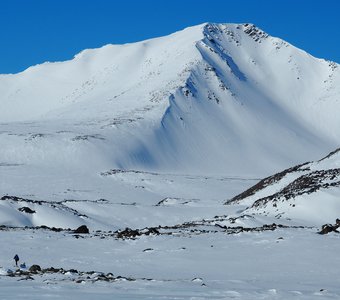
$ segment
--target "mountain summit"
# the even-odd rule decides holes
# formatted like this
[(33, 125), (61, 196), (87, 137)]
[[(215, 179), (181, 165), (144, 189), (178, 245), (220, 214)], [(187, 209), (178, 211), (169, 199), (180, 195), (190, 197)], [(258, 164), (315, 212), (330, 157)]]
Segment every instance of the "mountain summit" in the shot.
[(299, 162), (314, 159), (338, 147), (340, 136), (340, 119), (337, 115), (340, 110), (340, 70), (336, 63), (318, 59), (280, 39), (272, 37), (252, 24), (215, 24), (207, 23), (180, 31), (168, 36), (126, 45), (108, 45), (101, 48), (82, 51), (70, 61), (37, 65), (17, 74), (0, 75), (0, 119), (2, 131), (0, 155), (6, 164), (27, 164), (37, 166), (59, 166), (67, 168), (85, 168), (97, 172), (114, 168), (169, 172), (213, 173), (233, 175), (264, 176)]

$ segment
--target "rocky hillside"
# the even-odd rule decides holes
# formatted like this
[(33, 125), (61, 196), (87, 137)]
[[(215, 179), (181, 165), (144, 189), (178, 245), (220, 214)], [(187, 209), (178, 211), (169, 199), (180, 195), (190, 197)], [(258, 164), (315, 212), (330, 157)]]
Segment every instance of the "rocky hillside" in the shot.
[(247, 205), (246, 211), (249, 213), (275, 216), (277, 218), (291, 218), (301, 220), (307, 220), (307, 222), (326, 223), (331, 223), (339, 217), (340, 209), (340, 149), (337, 149), (322, 159), (314, 162), (307, 163), (290, 168), (262, 180), (255, 185), (244, 192), (227, 201), (226, 204), (242, 204)]

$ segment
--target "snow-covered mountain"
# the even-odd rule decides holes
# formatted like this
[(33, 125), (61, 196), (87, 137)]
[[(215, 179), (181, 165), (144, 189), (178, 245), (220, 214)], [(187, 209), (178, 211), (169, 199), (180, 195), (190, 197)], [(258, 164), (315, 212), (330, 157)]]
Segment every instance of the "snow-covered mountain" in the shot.
[(332, 223), (339, 217), (340, 207), (340, 203), (339, 199), (340, 193), (340, 148), (320, 160), (313, 162), (306, 163), (290, 168), (262, 180), (249, 189), (227, 201), (227, 204), (241, 204), (249, 206), (243, 212), (250, 213), (269, 215), (278, 219), (285, 218), (299, 220), (304, 224), (317, 224)]
[(335, 63), (315, 58), (280, 39), (272, 37), (251, 24), (203, 24), (163, 37), (127, 45), (108, 45), (99, 49), (85, 50), (69, 61), (33, 66), (21, 73), (8, 75), (0, 75), (0, 120), (1, 124), (0, 147), (1, 164), (21, 164), (39, 167), (80, 168), (100, 172), (113, 168), (171, 172), (203, 173), (261, 177), (293, 164), (316, 158), (338, 146), (340, 138), (340, 118), (336, 115), (340, 108), (340, 69)]
[[(143, 299), (223, 299), (228, 298), (251, 299), (339, 299), (339, 235), (332, 233), (325, 235), (316, 234), (323, 223), (334, 223), (340, 208), (339, 201), (340, 150), (335, 151), (322, 160), (297, 166), (260, 181), (264, 177), (296, 164), (317, 159), (340, 146), (340, 69), (337, 64), (316, 58), (277, 38), (271, 37), (252, 24), (202, 24), (164, 37), (127, 45), (108, 45), (103, 48), (83, 51), (70, 61), (34, 66), (21, 73), (0, 76), (0, 299), (42, 299), (60, 297), (69, 299)], [(13, 266), (13, 258), (16, 252), (27, 266)]]

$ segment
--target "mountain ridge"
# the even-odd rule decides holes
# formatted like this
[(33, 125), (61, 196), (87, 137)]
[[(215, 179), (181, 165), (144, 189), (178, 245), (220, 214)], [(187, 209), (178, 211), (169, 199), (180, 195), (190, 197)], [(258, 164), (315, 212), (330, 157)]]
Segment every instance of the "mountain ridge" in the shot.
[(339, 207), (338, 192), (340, 185), (340, 147), (319, 160), (295, 166), (273, 175), (262, 180), (247, 190), (227, 201), (225, 205), (241, 204), (246, 205), (244, 212), (250, 214), (257, 214), (275, 217), (279, 219), (283, 218), (299, 220), (300, 222), (316, 224), (331, 223), (338, 218)]
[[(74, 131), (76, 136), (71, 137), (72, 142), (77, 136), (100, 136), (102, 139), (93, 139), (92, 155), (101, 156), (113, 166), (104, 168), (136, 169), (192, 172), (225, 173), (232, 175), (254, 175), (269, 174), (273, 171), (305, 160), (305, 150), (312, 160), (337, 147), (340, 133), (335, 129), (340, 127), (336, 112), (338, 102), (340, 75), (338, 65), (315, 58), (277, 38), (273, 38), (252, 24), (227, 24), (203, 23), (168, 36), (126, 45), (109, 45), (93, 50), (86, 50), (75, 56), (74, 60), (37, 66), (26, 72), (11, 76), (0, 77), (1, 104), (4, 109), (0, 113), (0, 122), (24, 122), (43, 123), (47, 132), (35, 132), (45, 137), (55, 135), (55, 131)], [(51, 151), (45, 149), (45, 157)], [(68, 147), (73, 148), (73, 144), (66, 143)]]

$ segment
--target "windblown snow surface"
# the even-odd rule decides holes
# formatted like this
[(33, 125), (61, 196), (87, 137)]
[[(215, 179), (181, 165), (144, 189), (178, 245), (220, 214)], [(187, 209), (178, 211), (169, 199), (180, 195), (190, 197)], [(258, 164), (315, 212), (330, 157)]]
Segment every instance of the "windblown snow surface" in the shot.
[[(338, 149), (340, 138), (340, 69), (336, 63), (315, 58), (280, 39), (272, 37), (252, 24), (213, 24), (207, 23), (180, 31), (168, 36), (132, 44), (106, 46), (81, 52), (69, 61), (37, 65), (17, 74), (0, 75), (0, 237), (0, 299), (94, 299), (315, 299), (340, 299), (340, 285), (338, 245), (340, 237), (336, 232), (325, 235), (316, 234), (324, 223), (334, 223), (340, 216), (339, 170), (340, 162)], [(27, 267), (37, 263), (44, 270), (36, 274), (13, 266), (13, 257), (17, 252)], [(84, 224), (90, 229), (90, 234), (76, 234), (73, 230)], [(331, 151), (331, 155), (317, 161)]]

